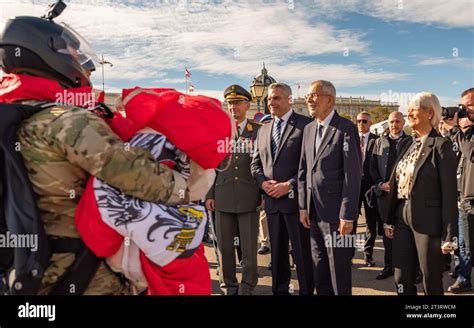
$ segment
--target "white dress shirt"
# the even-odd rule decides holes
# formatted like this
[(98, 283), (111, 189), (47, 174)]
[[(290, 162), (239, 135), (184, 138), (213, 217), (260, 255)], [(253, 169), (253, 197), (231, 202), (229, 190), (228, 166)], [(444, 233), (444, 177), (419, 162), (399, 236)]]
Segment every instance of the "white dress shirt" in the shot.
[[(323, 121), (321, 121), (318, 119), (317, 118), (318, 125), (323, 126), (324, 130), (323, 131), (323, 138), (324, 136), (324, 135), (328, 129), (327, 128), (328, 126), (335, 114), (335, 110), (333, 109)], [(319, 126), (318, 127), (319, 129)]]
[(247, 124), (248, 120), (246, 117), (238, 126), (239, 128), (239, 132), (238, 130), (239, 135), (241, 135), (245, 129), (245, 128)]
[[(281, 125), (281, 133), (280, 138), (283, 136), (287, 123), (289, 119), (293, 113), (293, 110), (291, 109), (280, 118), (275, 117), (275, 121), (279, 119), (282, 120)], [(281, 142), (281, 139), (280, 140)]]

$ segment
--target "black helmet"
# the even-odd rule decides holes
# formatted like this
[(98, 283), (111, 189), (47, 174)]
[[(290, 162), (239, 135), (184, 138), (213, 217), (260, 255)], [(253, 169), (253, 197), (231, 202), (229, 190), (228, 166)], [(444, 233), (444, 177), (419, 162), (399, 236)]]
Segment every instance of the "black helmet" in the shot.
[(6, 73), (27, 72), (54, 79), (63, 84), (70, 87), (87, 86), (91, 85), (88, 72), (95, 70), (94, 60), (98, 64), (98, 59), (87, 42), (76, 32), (64, 23), (60, 24), (41, 18), (24, 16), (10, 18), (0, 33), (0, 66)]

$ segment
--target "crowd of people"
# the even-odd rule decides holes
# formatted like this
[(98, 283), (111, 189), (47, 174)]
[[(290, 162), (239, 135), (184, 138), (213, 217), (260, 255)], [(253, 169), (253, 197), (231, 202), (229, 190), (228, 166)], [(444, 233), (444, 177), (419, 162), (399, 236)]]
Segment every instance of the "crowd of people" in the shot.
[[(217, 246), (225, 248), (227, 254), (219, 258), (221, 287), (226, 294), (237, 294), (238, 284), (235, 274), (235, 240), (239, 240), (241, 249), (255, 249), (257, 232), (250, 234), (238, 228), (245, 224), (253, 224), (256, 228), (258, 206), (257, 197), (251, 202), (246, 199), (255, 188), (251, 178), (262, 192), (263, 212), (267, 219), (270, 244), (263, 240), (260, 250), (261, 255), (268, 246), (271, 250), (272, 294), (289, 294), (290, 273), (289, 246), (294, 259), (301, 295), (348, 295), (352, 293), (351, 270), (356, 244), (357, 220), (364, 214), (367, 228), (363, 250), (365, 266), (374, 267), (373, 253), (376, 236), (382, 236), (384, 248), (384, 268), (375, 279), (385, 279), (393, 275), (397, 294), (409, 295), (417, 293), (416, 283), (421, 281), (426, 295), (440, 295), (444, 293), (442, 277), (446, 267), (450, 268), (450, 253), (456, 254), (456, 265), (451, 275), (457, 279), (448, 289), (453, 294), (470, 290), (472, 218), (472, 122), (474, 118), (474, 87), (462, 92), (460, 112), (447, 118), (435, 94), (420, 92), (409, 103), (407, 118), (411, 136), (404, 131), (405, 117), (401, 112), (391, 112), (387, 119), (388, 129), (380, 136), (370, 133), (371, 115), (367, 112), (359, 112), (355, 124), (339, 115), (334, 109), (336, 90), (332, 82), (320, 80), (312, 83), (306, 96), (309, 117), (297, 114), (292, 109), (292, 89), (284, 83), (275, 83), (269, 86), (268, 104), (273, 119), (260, 127), (254, 143), (254, 151), (246, 156), (245, 170), (241, 161), (235, 168), (217, 173), (216, 185), (224, 192), (218, 196), (208, 195), (207, 208), (216, 212)], [(244, 116), (249, 107), (249, 94), (242, 87), (233, 85), (234, 93), (226, 94), (229, 110), (242, 131), (239, 140), (252, 139), (253, 135), (245, 134), (245, 127), (252, 122)], [(247, 293), (255, 287), (255, 281), (246, 278), (256, 276), (256, 251), (242, 255), (242, 289)], [(231, 209), (218, 207), (227, 200), (236, 206)], [(234, 224), (234, 230), (222, 231), (220, 225)], [(343, 243), (337, 243), (337, 237), (347, 236)], [(457, 117), (462, 109), (466, 111), (462, 120)], [(232, 167), (236, 157), (242, 161), (242, 154), (235, 154)], [(237, 217), (224, 217), (234, 212)], [(249, 235), (253, 239), (246, 245)], [(243, 209), (243, 204), (253, 205)]]
[[(300, 295), (352, 295), (352, 261), (355, 254), (358, 219), (363, 214), (367, 225), (363, 250), (365, 266), (375, 267), (373, 255), (376, 236), (384, 238), (384, 267), (376, 279), (394, 278), (394, 290), (400, 295), (416, 295), (416, 281), (421, 281), (425, 295), (443, 295), (443, 275), (449, 253), (455, 256), (454, 282), (447, 290), (457, 294), (471, 289), (472, 252), (474, 245), (474, 128), (474, 87), (463, 91), (458, 110), (445, 110), (434, 93), (418, 92), (409, 103), (406, 117), (411, 135), (404, 132), (405, 116), (400, 112), (389, 113), (387, 130), (380, 136), (370, 133), (371, 113), (359, 112), (355, 124), (335, 111), (336, 87), (326, 79), (312, 82), (306, 95), (308, 115), (297, 114), (292, 108), (292, 90), (286, 83), (272, 83), (268, 88), (268, 114), (258, 123), (246, 117), (253, 97), (244, 87), (235, 84), (225, 88), (226, 112), (217, 100), (208, 97), (184, 95), (172, 89), (125, 89), (115, 113), (99, 102), (93, 105), (82, 103), (57, 104), (57, 95), (63, 91), (73, 94), (94, 94), (89, 77), (95, 69), (92, 58), (80, 45), (88, 44), (72, 29), (55, 23), (52, 18), (16, 17), (9, 20), (0, 35), (0, 66), (4, 73), (0, 86), (2, 200), (0, 233), (38, 237), (38, 251), (24, 248), (0, 249), (0, 269), (6, 294), (88, 294), (211, 295), (211, 280), (202, 242), (206, 225), (212, 227), (218, 257), (220, 287), (226, 295), (252, 295), (258, 283), (257, 254), (271, 254), (272, 294), (290, 295), (291, 266), (296, 267)], [(237, 252), (242, 270), (242, 281), (236, 279)], [(231, 147), (220, 147), (222, 141), (230, 139)]]

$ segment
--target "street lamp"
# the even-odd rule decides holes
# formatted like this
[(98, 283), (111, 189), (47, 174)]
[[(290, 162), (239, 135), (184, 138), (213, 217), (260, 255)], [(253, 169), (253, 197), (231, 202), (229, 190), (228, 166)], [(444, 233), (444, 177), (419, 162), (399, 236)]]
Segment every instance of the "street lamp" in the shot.
[(268, 75), (268, 72), (266, 68), (263, 62), (263, 67), (261, 71), (261, 75), (255, 78), (254, 79), (250, 88), (252, 95), (257, 101), (257, 109), (260, 113), (260, 103), (263, 99), (264, 113), (267, 114), (269, 113), (267, 106), (267, 101), (266, 101), (268, 89), (269, 85), (276, 82), (274, 78)]

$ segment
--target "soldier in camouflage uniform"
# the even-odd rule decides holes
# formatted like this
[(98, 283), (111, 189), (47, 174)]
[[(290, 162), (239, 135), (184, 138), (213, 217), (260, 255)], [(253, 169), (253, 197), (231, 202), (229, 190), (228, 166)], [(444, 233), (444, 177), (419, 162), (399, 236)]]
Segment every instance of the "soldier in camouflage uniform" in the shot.
[[(62, 106), (56, 106), (41, 111), (24, 121), (19, 131), (20, 146), (33, 188), (38, 197), (38, 203), (47, 236), (56, 237), (68, 237), (79, 238), (74, 221), (74, 213), (89, 176), (93, 175), (128, 194), (144, 200), (169, 204), (184, 202), (186, 197), (181, 197), (185, 180), (167, 167), (157, 163), (146, 149), (127, 147), (101, 118), (83, 108)], [(66, 87), (89, 86), (88, 72), (82, 67), (76, 56), (59, 53), (49, 41), (51, 37), (56, 39), (68, 32), (65, 28), (47, 20), (31, 17), (17, 17), (9, 20), (0, 35), (0, 48), (3, 52), (0, 61), (1, 66), (6, 73), (27, 74), (56, 80)], [(127, 288), (120, 278), (107, 267), (104, 262), (100, 266), (84, 294), (128, 294)], [(75, 257), (75, 253), (62, 253), (51, 256), (50, 265), (43, 276), (41, 294), (46, 294), (62, 274), (71, 266)], [(23, 59), (16, 57), (15, 52), (20, 47)], [(43, 33), (44, 39), (38, 38)]]
[[(89, 174), (93, 175), (128, 194), (149, 201), (167, 203), (173, 203), (172, 194), (174, 183), (173, 172), (166, 167), (155, 163), (153, 158), (145, 149), (139, 148), (128, 149), (101, 118), (81, 108), (54, 107), (42, 111), (25, 121), (20, 129), (19, 138), (22, 153), (34, 189), (38, 197), (38, 206), (41, 210), (46, 232), (49, 236), (79, 237), (74, 224), (74, 215), (76, 206), (84, 189)], [(121, 293), (123, 285), (117, 277), (102, 264), (85, 294)], [(52, 285), (62, 274), (74, 259), (74, 254), (55, 254), (52, 259), (52, 264), (45, 274), (44, 281), (45, 287)], [(173, 198), (177, 201), (177, 190)]]

